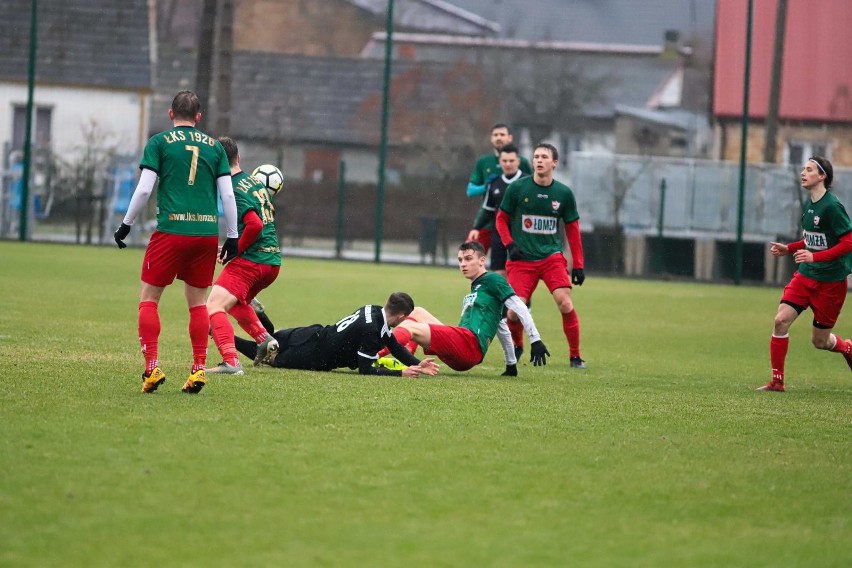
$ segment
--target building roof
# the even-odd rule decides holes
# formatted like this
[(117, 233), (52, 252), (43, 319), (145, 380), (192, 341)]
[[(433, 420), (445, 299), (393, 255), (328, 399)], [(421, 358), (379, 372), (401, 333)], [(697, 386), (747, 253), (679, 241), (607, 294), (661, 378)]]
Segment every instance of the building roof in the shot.
[[(779, 111), (780, 119), (831, 122), (852, 120), (852, 68), (848, 63), (852, 58), (852, 38), (847, 31), (852, 28), (852, 3), (847, 0), (820, 0), (818, 10), (813, 3), (794, 1), (788, 3)], [(718, 20), (721, 24), (717, 29), (715, 76), (713, 94), (715, 116), (720, 117), (742, 117), (747, 14), (746, 4), (738, 0), (718, 0)], [(767, 115), (770, 87), (777, 3), (773, 0), (754, 3), (749, 109), (749, 116), (764, 119)]]
[[(480, 15), (461, 8), (454, 3), (444, 0), (396, 0), (394, 4), (394, 24), (407, 29), (414, 29), (422, 31), (482, 35), (493, 35), (499, 32), (500, 28), (499, 24)], [(388, 0), (346, 0), (351, 3), (378, 16), (386, 16)]]
[[(38, 4), (38, 26), (36, 68), (36, 81), (42, 83), (129, 89), (151, 89), (151, 73), (147, 0), (40, 0)], [(4, 0), (0, 5), (0, 80), (27, 81), (28, 73), (31, 2), (26, 0)]]
[(661, 45), (665, 30), (677, 30), (682, 40), (694, 35), (711, 40), (714, 27), (715, 0), (567, 0), (451, 0), (456, 6), (496, 21), (500, 26), (499, 37), (532, 40), (541, 40), (648, 45)]
[[(245, 140), (311, 143), (332, 143), (337, 145), (374, 146), (378, 144), (384, 64), (379, 60), (303, 56), (253, 52), (236, 52), (233, 59), (232, 120), (232, 136)], [(176, 91), (183, 89), (194, 89), (195, 57), (191, 51), (181, 50), (170, 53), (161, 53), (151, 130), (158, 131), (170, 127), (166, 111)], [(410, 62), (394, 62), (392, 74), (394, 87), (416, 85), (417, 92), (409, 95), (417, 100), (411, 101), (412, 112), (430, 103), (440, 106), (447, 93), (441, 83), (445, 78), (448, 66)], [(205, 121), (202, 128), (211, 123)]]

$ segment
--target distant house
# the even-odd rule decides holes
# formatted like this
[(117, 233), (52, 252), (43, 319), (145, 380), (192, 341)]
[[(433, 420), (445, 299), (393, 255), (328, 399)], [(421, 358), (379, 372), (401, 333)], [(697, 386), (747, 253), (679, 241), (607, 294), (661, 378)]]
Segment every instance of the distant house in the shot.
[[(828, 156), (837, 166), (852, 166), (852, 68), (847, 63), (852, 57), (852, 40), (847, 32), (852, 24), (852, 4), (846, 0), (821, 0), (818, 5), (804, 2), (789, 2), (786, 22), (776, 155), (778, 162), (798, 167), (807, 157), (815, 154)], [(727, 160), (737, 160), (740, 154), (741, 122), (743, 111), (744, 59), (746, 36), (746, 4), (738, 0), (718, 0), (718, 19), (713, 97), (717, 157)], [(762, 162), (768, 110), (776, 15), (776, 2), (755, 2), (753, 23), (747, 158), (749, 162)]]
[[(85, 131), (94, 131), (104, 143), (110, 143), (121, 154), (137, 154), (148, 134), (148, 100), (151, 94), (151, 57), (147, 0), (41, 0), (38, 5), (38, 35), (35, 74), (33, 141), (36, 148), (70, 160), (81, 151)], [(8, 0), (0, 3), (0, 140), (3, 150), (3, 164), (18, 160), (24, 141), (26, 116), (30, 21), (30, 1)]]

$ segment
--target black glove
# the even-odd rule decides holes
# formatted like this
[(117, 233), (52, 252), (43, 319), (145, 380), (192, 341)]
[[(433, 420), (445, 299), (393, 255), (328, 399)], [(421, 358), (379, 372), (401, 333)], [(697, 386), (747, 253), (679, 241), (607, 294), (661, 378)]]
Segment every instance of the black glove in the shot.
[(501, 375), (502, 376), (518, 376), (517, 365), (515, 364), (511, 365), (507, 364), (505, 370)]
[(574, 268), (571, 272), (571, 279), (573, 285), (582, 286), (585, 280), (585, 276), (583, 268)]
[(539, 340), (532, 343), (530, 347), (531, 353), (531, 358), (530, 360), (534, 366), (546, 365), (546, 357), (551, 355), (550, 354), (545, 345), (541, 340)]
[(114, 239), (119, 249), (127, 248), (127, 245), (123, 241), (128, 235), (131, 229), (130, 226), (122, 222), (118, 229), (114, 233)]
[(523, 253), (516, 243), (512, 242), (507, 245), (506, 248), (509, 258), (514, 261), (526, 259)]
[(234, 259), (238, 253), (238, 246), (239, 238), (227, 238), (222, 246), (219, 258), (222, 262), (223, 265)]

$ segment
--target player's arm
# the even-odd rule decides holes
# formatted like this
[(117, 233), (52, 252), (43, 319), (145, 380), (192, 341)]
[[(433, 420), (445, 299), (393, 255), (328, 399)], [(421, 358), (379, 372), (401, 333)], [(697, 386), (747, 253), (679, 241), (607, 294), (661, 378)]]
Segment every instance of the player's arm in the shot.
[(529, 310), (525, 303), (521, 301), (517, 295), (513, 295), (504, 300), (504, 305), (509, 309), (516, 313), (522, 324), (530, 340), (531, 356), (531, 360), (535, 366), (546, 364), (546, 356), (550, 355), (541, 339)]
[(123, 242), (130, 232), (130, 228), (147, 204), (153, 191), (154, 186), (158, 177), (156, 172), (147, 168), (142, 168), (138, 182), (133, 194), (126, 213), (119, 228), (114, 232), (114, 239), (119, 248), (125, 248), (126, 244)]
[[(848, 232), (839, 237), (838, 243), (831, 247), (825, 250), (812, 253), (812, 260), (799, 260), (800, 255), (798, 253), (795, 258), (796, 262), (829, 262), (841, 257), (852, 252), (852, 232)], [(803, 249), (803, 252), (809, 252)]]
[(576, 285), (582, 285), (585, 279), (584, 268), (584, 256), (580, 229), (579, 218), (571, 222), (565, 224), (565, 232), (572, 258), (572, 268), (571, 273), (572, 283)]
[(255, 210), (251, 209), (245, 213), (242, 220), (244, 225), (243, 233), (239, 237), (238, 250), (241, 255), (244, 252), (255, 242), (262, 231), (263, 227), (263, 222)]
[(474, 197), (485, 193), (487, 181), (484, 178), (483, 173), (480, 167), (480, 163), (478, 160), (471, 175), (467, 187), (467, 197)]
[(222, 202), (226, 225), (226, 238), (238, 238), (238, 232), (237, 228), (238, 222), (237, 206), (236, 205), (231, 176), (229, 175), (224, 175), (217, 178), (217, 187)]
[(510, 331), (505, 318), (503, 318), (498, 325), (497, 330), (497, 336), (504, 354), (506, 368), (502, 376), (517, 376), (517, 359), (515, 355), (514, 347)]

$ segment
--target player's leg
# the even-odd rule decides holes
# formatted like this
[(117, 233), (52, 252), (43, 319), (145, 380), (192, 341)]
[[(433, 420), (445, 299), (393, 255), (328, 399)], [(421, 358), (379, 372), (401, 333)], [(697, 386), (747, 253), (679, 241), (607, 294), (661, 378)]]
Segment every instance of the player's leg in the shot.
[[(417, 306), (393, 331), (393, 335), (399, 344), (404, 346), (413, 354), (415, 353), (419, 343), (413, 339), (411, 329), (409, 329), (417, 323), (432, 324), (441, 324), (440, 320), (433, 315), (424, 308)], [(386, 357), (390, 351), (385, 347), (378, 352), (379, 359)]]
[(227, 316), (227, 312), (237, 304), (239, 300), (227, 289), (219, 284), (231, 265), (228, 264), (213, 287), (206, 301), (206, 307), (210, 320), (210, 325), (214, 342), (222, 358), (222, 362), (215, 367), (208, 369), (208, 373), (214, 373), (242, 375), (243, 371), (236, 348), (233, 328)]
[(565, 257), (561, 254), (555, 254), (542, 261), (542, 278), (552, 295), (562, 317), (562, 325), (569, 349), (570, 367), (580, 369), (585, 369), (585, 363), (580, 354), (580, 322), (572, 300), (571, 292), (572, 287)]
[(252, 306), (252, 302), (258, 293), (269, 286), (276, 280), (280, 270), (280, 266), (276, 266), (260, 264), (255, 264), (253, 268), (256, 272), (256, 276), (246, 294), (240, 298), (239, 305), (250, 309), (239, 308), (237, 320), (243, 328), (254, 338), (258, 345), (258, 351), (254, 361), (255, 366), (269, 362), (274, 359), (279, 349), (279, 345), (272, 335), (274, 329), (270, 321), (266, 318), (269, 328), (264, 324)]
[(498, 232), (495, 230), (492, 237), (491, 257), (490, 262), (490, 270), (499, 274), (505, 277), (507, 276), (506, 268), (507, 252), (505, 247)]
[[(507, 281), (521, 300), (528, 305), (539, 280), (538, 262), (506, 260)], [(516, 314), (510, 310), (507, 313), (507, 322), (515, 349), (516, 357), (519, 361), (523, 350), (523, 326)]]
[(789, 330), (792, 324), (806, 307), (796, 304), (786, 303), (782, 301), (779, 305), (774, 319), (772, 335), (770, 341), (770, 358), (772, 373), (770, 382), (756, 390), (775, 391), (784, 391), (784, 368), (789, 345)]
[(250, 306), (267, 333), (271, 334), (275, 332), (275, 327), (265, 311), (264, 305), (255, 297), (250, 301)]
[(832, 351), (842, 354), (848, 366), (852, 369), (852, 341), (840, 337), (832, 332), (839, 316), (847, 294), (847, 285), (845, 280), (838, 282), (822, 282), (818, 284), (810, 306), (814, 314), (812, 337), (812, 343), (817, 348)]
[(172, 235), (154, 231), (145, 252), (141, 273), (141, 287), (138, 320), (138, 334), (145, 361), (145, 369), (142, 375), (142, 393), (152, 393), (167, 379), (158, 363), (158, 341), (161, 329), (158, 305), (164, 289), (173, 282), (176, 275), (178, 260)]
[(218, 244), (216, 236), (193, 237), (180, 236), (180, 263), (176, 277), (184, 281), (184, 291), (189, 313), (189, 334), (192, 347), (193, 362), (188, 379), (182, 388), (183, 393), (199, 393), (206, 383), (205, 371), (210, 320), (206, 304), (207, 291), (212, 284), (216, 263)]

